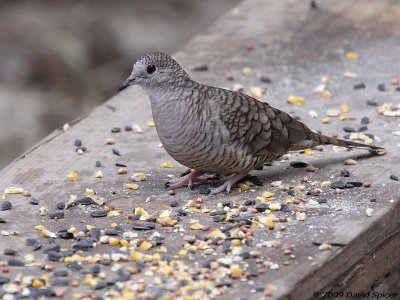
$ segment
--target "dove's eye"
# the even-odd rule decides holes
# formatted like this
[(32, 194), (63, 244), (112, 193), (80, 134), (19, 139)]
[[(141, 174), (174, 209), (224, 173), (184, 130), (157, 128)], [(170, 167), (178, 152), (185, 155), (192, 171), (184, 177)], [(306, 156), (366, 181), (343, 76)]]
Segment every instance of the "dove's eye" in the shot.
[(148, 65), (147, 68), (147, 73), (150, 74), (154, 73), (156, 69), (155, 65)]

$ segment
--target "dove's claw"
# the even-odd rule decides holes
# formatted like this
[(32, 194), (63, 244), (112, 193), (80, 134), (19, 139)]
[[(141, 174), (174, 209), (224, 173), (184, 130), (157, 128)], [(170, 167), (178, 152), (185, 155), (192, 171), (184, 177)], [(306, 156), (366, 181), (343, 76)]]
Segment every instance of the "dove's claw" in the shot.
[(192, 189), (194, 183), (200, 183), (204, 182), (204, 180), (197, 178), (200, 176), (204, 174), (204, 173), (199, 171), (193, 170), (188, 174), (182, 177), (178, 180), (175, 182), (169, 184), (168, 189), (175, 189), (187, 186), (190, 188), (188, 189)]
[(231, 190), (232, 186), (248, 174), (238, 174), (231, 176), (230, 178), (221, 185), (219, 187), (212, 189), (210, 194), (217, 194), (226, 191), (227, 194), (229, 194)]

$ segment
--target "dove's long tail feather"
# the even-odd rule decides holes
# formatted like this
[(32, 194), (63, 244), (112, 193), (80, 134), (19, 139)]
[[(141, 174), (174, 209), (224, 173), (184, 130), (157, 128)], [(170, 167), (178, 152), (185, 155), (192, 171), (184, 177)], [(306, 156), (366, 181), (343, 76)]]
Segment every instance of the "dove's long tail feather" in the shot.
[(383, 154), (386, 150), (383, 148), (371, 145), (368, 145), (351, 141), (344, 140), (331, 137), (313, 132), (310, 133), (312, 133), (310, 137), (319, 145), (334, 145), (342, 147), (350, 148), (365, 149), (378, 154)]

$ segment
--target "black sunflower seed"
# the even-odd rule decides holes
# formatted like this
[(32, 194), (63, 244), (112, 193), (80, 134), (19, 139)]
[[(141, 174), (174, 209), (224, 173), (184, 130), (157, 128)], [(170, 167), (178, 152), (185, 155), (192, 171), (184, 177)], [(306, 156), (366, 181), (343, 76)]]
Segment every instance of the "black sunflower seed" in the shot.
[(90, 213), (91, 218), (92, 217), (95, 218), (106, 217), (107, 215), (107, 211), (103, 210), (97, 210)]
[(294, 168), (303, 168), (307, 167), (308, 164), (304, 162), (296, 161), (294, 161), (290, 163), (290, 166)]
[(155, 225), (152, 223), (133, 223), (132, 228), (134, 230), (151, 230), (155, 228)]
[(264, 75), (261, 75), (260, 77), (260, 81), (264, 83), (272, 83), (272, 80), (268, 77)]
[(115, 155), (120, 156), (121, 156), (121, 154), (117, 149), (113, 148), (112, 151)]
[(22, 261), (18, 259), (9, 259), (8, 262), (8, 266), (18, 267), (22, 267), (25, 266), (25, 263)]
[(65, 203), (61, 202), (58, 202), (56, 206), (58, 208), (56, 209), (63, 210), (65, 209)]
[(12, 209), (12, 205), (11, 202), (7, 201), (3, 201), (0, 206), (0, 211), (4, 211)]
[(82, 141), (79, 139), (75, 139), (74, 144), (76, 147), (80, 147), (82, 145)]
[(366, 87), (367, 86), (363, 83), (359, 83), (353, 86), (355, 87), (352, 87), (356, 90), (361, 89), (365, 89)]
[(257, 204), (259, 205), (255, 206), (255, 208), (257, 211), (258, 212), (263, 212), (267, 210), (268, 206), (266, 203), (260, 203), (262, 204)]
[(364, 125), (365, 125), (369, 124), (370, 120), (368, 117), (363, 117), (361, 120), (361, 124)]
[(49, 213), (50, 220), (51, 219), (63, 219), (64, 217), (64, 213), (62, 212), (52, 212), (54, 213)]
[(386, 90), (386, 87), (384, 83), (379, 83), (381, 84), (378, 84), (377, 88), (378, 90), (383, 92), (384, 91)]
[(30, 198), (28, 202), (33, 205), (38, 205), (39, 203), (39, 201), (35, 198)]
[(200, 64), (195, 65), (192, 67), (192, 71), (196, 72), (203, 71), (207, 71), (209, 69), (208, 65), (204, 63), (200, 63)]

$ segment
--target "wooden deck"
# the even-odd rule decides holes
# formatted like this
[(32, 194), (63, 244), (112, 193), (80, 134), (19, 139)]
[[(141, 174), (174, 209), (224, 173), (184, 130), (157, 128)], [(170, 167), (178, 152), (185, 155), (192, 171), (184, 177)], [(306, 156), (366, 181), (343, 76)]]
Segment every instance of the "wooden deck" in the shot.
[[(23, 267), (5, 266), (10, 258), (22, 259), (33, 250), (25, 244), (27, 238), (38, 238), (45, 248), (49, 241), (34, 226), (42, 225), (53, 233), (74, 226), (81, 231), (89, 224), (104, 230), (115, 222), (130, 231), (133, 221), (127, 218), (134, 208), (142, 207), (156, 217), (163, 211), (169, 209), (171, 200), (179, 201), (175, 211), (199, 197), (203, 198), (202, 209), (221, 210), (221, 202), (240, 205), (246, 200), (255, 200), (256, 204), (240, 214), (249, 218), (272, 215), (252, 212), (263, 192), (274, 192), (278, 203), (289, 202), (287, 211), (270, 212), (273, 216), (286, 222), (275, 221), (274, 229), (252, 225), (253, 239), (252, 244), (240, 246), (252, 257), (230, 264), (220, 262), (216, 271), (200, 267), (209, 258), (232, 258), (236, 255), (222, 253), (223, 246), (209, 245), (213, 251), (209, 255), (203, 250), (184, 252), (185, 236), (196, 236), (199, 241), (210, 232), (234, 224), (214, 222), (207, 210), (191, 208), (188, 216), (182, 216), (174, 229), (155, 223), (155, 230), (138, 233), (138, 239), (144, 240), (155, 231), (161, 234), (167, 253), (159, 252), (160, 245), (139, 253), (160, 254), (162, 260), (168, 258), (188, 264), (188, 271), (164, 275), (162, 264), (145, 263), (144, 270), (137, 274), (132, 270), (134, 262), (112, 262), (110, 266), (100, 266), (106, 278), (116, 277), (116, 264), (132, 274), (128, 286), (143, 280), (144, 290), (135, 292), (138, 297), (168, 295), (174, 299), (186, 293), (205, 298), (240, 299), (301, 299), (320, 298), (328, 291), (350, 293), (373, 291), (385, 278), (400, 271), (400, 183), (389, 178), (392, 173), (400, 177), (400, 137), (392, 133), (400, 130), (399, 117), (381, 116), (369, 102), (400, 104), (400, 93), (390, 81), (400, 77), (400, 1), (321, 1), (314, 10), (308, 1), (247, 0), (224, 16), (205, 33), (196, 37), (174, 56), (196, 80), (212, 85), (231, 88), (240, 83), (248, 94), (251, 87), (268, 87), (264, 98), (273, 105), (298, 116), (313, 128), (327, 134), (337, 133), (344, 137), (343, 127), (359, 128), (361, 118), (369, 117), (368, 132), (375, 136), (374, 143), (389, 149), (385, 156), (372, 156), (360, 150), (344, 151), (327, 147), (322, 152), (314, 150), (312, 155), (292, 153), (289, 161), (304, 161), (318, 167), (314, 172), (291, 168), (288, 161), (281, 161), (252, 173), (265, 185), (252, 187), (249, 191), (234, 190), (231, 194), (214, 196), (199, 195), (199, 190), (177, 190), (175, 196), (170, 196), (163, 187), (170, 174), (178, 175), (186, 169), (174, 162), (160, 146), (155, 129), (146, 125), (152, 119), (149, 101), (142, 89), (133, 87), (97, 108), (89, 115), (71, 124), (71, 131), (57, 130), (0, 172), (0, 188), (21, 187), (40, 202), (36, 207), (28, 203), (30, 197), (6, 194), (0, 202), (11, 201), (12, 210), (0, 211), (0, 217), (8, 223), (0, 223), (0, 259), (3, 272), (0, 277), (9, 277), (12, 283), (20, 276), (49, 276), (49, 282), (40, 288), (64, 293), (66, 299), (89, 295), (105, 296), (107, 291), (116, 289), (119, 283), (98, 289), (86, 281), (82, 271), (69, 271), (70, 288), (52, 286), (53, 273), (42, 270), (41, 266), (50, 264), (56, 269), (65, 268), (66, 262), (49, 262), (42, 250), (35, 251), (35, 264)], [(120, 215), (109, 218), (91, 218), (90, 213), (100, 207), (74, 207), (64, 210), (64, 219), (56, 220), (38, 214), (41, 206), (54, 213), (58, 202), (67, 202), (72, 194), (84, 198), (87, 187), (106, 200), (105, 208), (120, 210)], [(306, 195), (323, 181), (340, 182), (371, 182), (371, 188), (359, 187), (337, 191), (324, 186), (319, 196)], [(82, 258), (99, 253), (122, 253), (119, 246), (102, 244), (79, 253)], [(348, 104), (350, 119), (341, 121), (338, 117), (330, 117), (330, 123), (322, 123), (328, 109), (340, 109), (341, 104)], [(134, 171), (148, 174), (148, 181), (138, 182), (138, 190), (127, 189), (126, 184)], [(328, 100), (313, 91), (325, 75), (331, 77), (326, 89), (332, 94)], [(282, 181), (283, 186), (305, 186), (304, 190), (290, 197), (282, 188), (270, 186), (273, 181)], [(304, 96), (305, 104), (297, 107), (286, 102), (289, 95)], [(80, 139), (87, 150), (82, 156), (75, 152), (74, 139)], [(342, 244), (327, 251), (320, 251), (314, 243), (331, 243)], [(143, 134), (123, 130), (125, 125), (140, 124)], [(191, 230), (190, 223), (193, 218), (206, 227), (210, 230)], [(208, 64), (209, 71), (192, 72), (190, 67), (202, 63)], [(128, 175), (118, 175), (116, 162), (127, 164)], [(75, 241), (56, 238), (56, 242), (68, 250)], [(384, 291), (391, 294), (400, 290), (398, 281)], [(16, 257), (2, 255), (5, 248), (16, 250)], [(256, 76), (246, 76), (243, 71), (246, 66), (256, 71)], [(67, 177), (69, 171), (75, 171), (80, 178), (75, 182)], [(261, 83), (259, 75), (269, 76), (273, 83)], [(357, 52), (357, 60), (346, 59), (347, 52)], [(0, 288), (0, 296), (11, 289), (9, 283)], [(343, 169), (350, 170), (350, 178), (339, 177)], [(354, 159), (358, 164), (345, 166), (344, 159)], [(172, 162), (173, 168), (159, 168), (163, 162)], [(356, 73), (357, 78), (345, 78), (344, 72)], [(307, 217), (305, 221), (297, 220), (302, 209)], [(105, 145), (106, 138), (114, 138), (115, 145)], [(90, 270), (91, 264), (82, 261), (83, 270)], [(103, 171), (104, 178), (95, 178), (95, 171)], [(365, 83), (365, 89), (353, 89), (358, 83)], [(310, 117), (309, 110), (319, 113), (317, 118)], [(118, 133), (110, 133), (115, 126), (123, 129)], [(241, 274), (235, 278), (234, 268), (241, 269)], [(383, 92), (377, 88), (380, 83), (386, 84)], [(117, 149), (122, 156), (114, 155), (111, 149)], [(233, 74), (234, 81), (227, 80), (227, 74)], [(373, 209), (371, 217), (366, 214), (368, 208)], [(272, 241), (278, 241), (277, 247), (270, 247)], [(199, 286), (198, 281), (204, 282), (204, 290)], [(96, 167), (96, 161), (101, 161), (102, 167)], [(208, 288), (208, 297), (201, 293)]]

